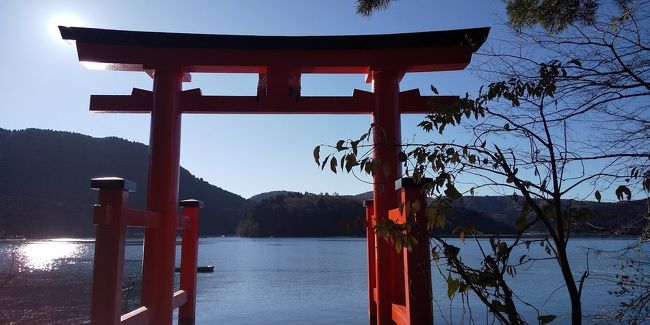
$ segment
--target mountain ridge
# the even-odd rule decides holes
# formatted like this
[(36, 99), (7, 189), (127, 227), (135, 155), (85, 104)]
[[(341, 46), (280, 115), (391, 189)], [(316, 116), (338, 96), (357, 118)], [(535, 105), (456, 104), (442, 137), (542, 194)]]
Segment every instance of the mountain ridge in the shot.
[[(131, 208), (144, 209), (146, 193), (148, 160), (148, 147), (143, 144), (114, 137), (97, 138), (73, 132), (34, 129), (8, 130), (0, 128), (0, 236), (56, 237), (71, 236), (93, 236), (92, 207), (96, 202), (97, 192), (89, 189), (89, 182), (92, 177), (113, 176), (126, 178), (136, 182), (138, 190), (129, 197)], [(286, 236), (322, 236), (363, 235), (364, 214), (361, 201), (372, 197), (372, 191), (354, 195), (336, 195), (304, 193), (281, 190), (260, 193), (246, 199), (196, 177), (181, 166), (179, 199), (195, 198), (206, 202), (201, 214), (201, 235)], [(468, 196), (456, 204), (448, 226), (439, 232), (450, 233), (455, 227), (472, 224), (481, 225), (488, 233), (512, 233), (521, 207), (521, 198), (516, 202), (512, 196), (490, 196), (476, 197)], [(589, 222), (576, 223), (575, 229), (579, 232), (614, 229), (622, 224), (631, 223), (633, 217), (641, 216), (647, 207), (642, 200), (623, 203), (599, 203), (587, 201), (566, 201), (577, 208), (592, 210)]]
[[(129, 194), (130, 208), (144, 209), (147, 183), (148, 147), (143, 144), (114, 137), (97, 138), (73, 132), (30, 129), (12, 131), (0, 128), (0, 231), (11, 235), (42, 236), (92, 236), (94, 232), (91, 215), (92, 206), (96, 203), (97, 192), (90, 189), (90, 178), (116, 175), (136, 182), (136, 192)], [(184, 168), (181, 168), (179, 182), (180, 186), (179, 197), (200, 199), (206, 203), (201, 213), (201, 234), (206, 235), (217, 235), (234, 233), (247, 201), (240, 196), (217, 187), (197, 178)], [(28, 216), (33, 220), (20, 220)]]

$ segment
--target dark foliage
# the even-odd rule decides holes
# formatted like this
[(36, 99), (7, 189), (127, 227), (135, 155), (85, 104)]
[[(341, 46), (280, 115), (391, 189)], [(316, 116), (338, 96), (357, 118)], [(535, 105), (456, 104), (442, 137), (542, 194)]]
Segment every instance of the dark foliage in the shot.
[(286, 237), (303, 236), (307, 237), (326, 236), (365, 236), (364, 221), (364, 210), (362, 204), (352, 197), (293, 193), (289, 193), (285, 195), (273, 196), (264, 200), (249, 210), (239, 226), (237, 234), (243, 236), (266, 237), (271, 236)]
[(276, 197), (277, 196), (293, 194), (297, 194), (297, 192), (294, 192), (282, 190), (277, 190), (279, 191), (272, 191), (260, 193), (250, 197), (248, 200), (254, 202), (258, 203), (270, 198)]
[(368, 16), (372, 15), (375, 11), (384, 9), (388, 8), (391, 2), (396, 0), (357, 0), (357, 13), (364, 16)]
[[(571, 209), (573, 220), (571, 231), (575, 234), (598, 234), (639, 235), (643, 230), (643, 224), (640, 220), (647, 208), (647, 203), (643, 200), (616, 202), (604, 202), (563, 200), (563, 209)], [(524, 203), (523, 197), (514, 198), (510, 196), (477, 196), (473, 197), (466, 197), (454, 208), (461, 207), (481, 213), (508, 225), (515, 225), (520, 216)], [(540, 227), (533, 226), (530, 231), (535, 232), (543, 231)]]
[(588, 25), (594, 22), (599, 3), (595, 0), (506, 0), (507, 10), (510, 25), (519, 30), (523, 28), (529, 28), (539, 24), (543, 29), (552, 33), (556, 33), (565, 30), (570, 24), (577, 24)]

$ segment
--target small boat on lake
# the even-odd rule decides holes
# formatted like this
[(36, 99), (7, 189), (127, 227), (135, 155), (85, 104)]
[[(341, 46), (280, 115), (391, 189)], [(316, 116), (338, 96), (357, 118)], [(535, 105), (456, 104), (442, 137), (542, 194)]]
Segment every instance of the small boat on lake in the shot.
[[(197, 268), (197, 272), (200, 273), (213, 273), (214, 271), (214, 266), (210, 265), (206, 266), (198, 266)], [(180, 272), (180, 267), (176, 267), (175, 270), (176, 272)]]

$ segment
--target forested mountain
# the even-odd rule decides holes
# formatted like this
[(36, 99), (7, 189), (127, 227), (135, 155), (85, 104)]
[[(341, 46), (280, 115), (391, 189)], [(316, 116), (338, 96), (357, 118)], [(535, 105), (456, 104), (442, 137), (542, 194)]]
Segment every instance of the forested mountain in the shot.
[[(249, 209), (238, 229), (237, 234), (243, 236), (338, 236), (364, 236), (365, 214), (362, 204), (362, 199), (356, 196), (320, 195), (312, 194), (288, 193), (270, 196)], [(488, 215), (462, 207), (453, 210), (444, 229), (437, 229), (433, 232), (440, 234), (451, 234), (456, 227), (470, 226), (484, 233), (510, 234), (515, 232), (514, 226), (494, 219)]]
[(278, 196), (285, 195), (294, 194), (298, 194), (298, 192), (294, 192), (282, 190), (277, 190), (279, 191), (272, 191), (260, 193), (255, 195), (248, 198), (249, 201), (256, 202), (258, 203), (263, 201), (264, 200)]
[[(0, 235), (38, 237), (77, 236), (94, 236), (91, 209), (97, 198), (97, 192), (90, 189), (90, 179), (94, 177), (117, 176), (136, 181), (137, 191), (129, 195), (130, 207), (143, 210), (145, 203), (148, 157), (148, 150), (146, 145), (113, 137), (97, 138), (74, 133), (34, 129), (12, 131), (0, 129)], [(239, 196), (221, 189), (193, 176), (183, 167), (180, 173), (180, 198), (195, 198), (205, 201), (205, 206), (201, 213), (201, 234), (234, 234), (247, 201)]]
[[(641, 200), (618, 202), (606, 202), (563, 200), (562, 205), (564, 209), (572, 209), (575, 213), (575, 217), (572, 223), (572, 232), (584, 234), (595, 233), (639, 234), (642, 220), (648, 208), (648, 202)], [(478, 196), (476, 197), (464, 197), (461, 204), (463, 207), (481, 212), (491, 216), (496, 219), (509, 224), (514, 224), (519, 216), (524, 202), (523, 197), (499, 196)], [(535, 226), (530, 230), (535, 231)]]
[(287, 193), (288, 194), (270, 196), (248, 210), (237, 231), (237, 235), (262, 237), (273, 236), (304, 236), (308, 237), (325, 236), (365, 236), (364, 221), (364, 209), (360, 201), (350, 197), (311, 194)]
[[(149, 148), (145, 145), (113, 137), (97, 138), (74, 133), (33, 129), (14, 131), (0, 129), (0, 237), (23, 236), (32, 237), (93, 236), (92, 207), (96, 202), (97, 192), (88, 188), (92, 177), (117, 176), (137, 182), (137, 191), (130, 194), (130, 208), (144, 209)], [(336, 236), (363, 235), (364, 215), (362, 200), (372, 197), (372, 193), (364, 193), (354, 196), (322, 195), (281, 191), (261, 193), (247, 200), (195, 177), (181, 167), (180, 182), (180, 198), (195, 198), (205, 201), (205, 206), (201, 213), (201, 234), (207, 235), (278, 236)], [(470, 225), (486, 233), (512, 233), (523, 201), (504, 196), (465, 197), (455, 207), (446, 228), (438, 232), (449, 233), (458, 226)], [(605, 203), (570, 201), (564, 203), (584, 212), (574, 226), (574, 231), (583, 233), (608, 232), (618, 228), (620, 233), (635, 233), (636, 229), (620, 229), (643, 215), (647, 209), (647, 203), (643, 200), (620, 203)]]
[[(572, 226), (573, 233), (587, 234), (600, 233), (605, 234), (609, 233), (622, 234), (638, 234), (640, 230), (638, 221), (642, 220), (648, 209), (648, 202), (644, 199), (627, 202), (606, 202), (563, 200), (563, 208), (571, 208), (578, 212)], [(485, 216), (498, 223), (489, 226), (505, 225), (513, 227), (522, 209), (524, 201), (523, 197), (503, 196), (465, 196), (460, 200), (455, 202), (452, 217), (455, 222), (469, 224), (476, 221), (484, 220)], [(372, 198), (372, 192), (367, 192), (354, 196), (360, 200)], [(534, 226), (531, 231), (537, 231)]]

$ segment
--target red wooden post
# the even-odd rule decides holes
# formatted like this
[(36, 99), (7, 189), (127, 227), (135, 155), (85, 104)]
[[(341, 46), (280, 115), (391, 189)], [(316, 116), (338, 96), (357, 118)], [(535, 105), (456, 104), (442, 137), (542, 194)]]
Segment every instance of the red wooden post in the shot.
[(181, 269), (180, 280), (180, 289), (187, 293), (187, 302), (179, 307), (179, 325), (191, 325), (195, 324), (197, 266), (198, 249), (199, 227), (199, 218), (200, 210), (203, 206), (203, 202), (198, 200), (182, 200), (179, 205), (183, 208), (183, 214), (189, 218), (189, 222), (183, 230), (182, 235)]
[[(399, 206), (399, 196), (393, 185), (396, 180), (401, 177), (401, 167), (398, 161), (401, 140), (399, 102), (399, 80), (402, 72), (392, 70), (384, 71), (372, 71), (373, 85), (373, 90), (375, 94), (375, 105), (373, 115), (373, 120), (375, 127), (373, 135), (374, 145), (374, 158), (379, 160), (380, 166), (379, 171), (374, 175), (373, 196), (375, 217), (377, 221), (388, 218), (388, 211)], [(376, 269), (377, 303), (378, 307), (377, 316), (377, 324), (382, 325), (392, 324), (392, 303), (403, 304), (404, 297), (401, 288), (403, 281), (403, 272), (396, 267), (401, 261), (401, 253), (396, 253), (395, 248), (387, 240), (376, 240)]]
[[(426, 194), (423, 189), (423, 185), (432, 181), (426, 177), (416, 184), (412, 178), (403, 178), (395, 182), (395, 188), (401, 191), (401, 199), (403, 204), (413, 206), (414, 201), (419, 203), (419, 209), (415, 210), (409, 208), (405, 208), (406, 219), (414, 218), (416, 225), (410, 234), (416, 237), (417, 243), (410, 251), (406, 248), (403, 249), (405, 273), (404, 290), (406, 294), (406, 302), (405, 304), (410, 324), (433, 324), (431, 274), (430, 245), (430, 237), (427, 227), (428, 220), (426, 214)], [(414, 204), (417, 209), (418, 204)]]
[(112, 178), (95, 178), (91, 180), (91, 188), (99, 191), (98, 203), (95, 207), (94, 214), (94, 223), (96, 227), (96, 233), (94, 257), (91, 311), (91, 324), (108, 324), (112, 325), (120, 323), (122, 295), (125, 236), (126, 232), (125, 218), (127, 213), (128, 197), (128, 191), (135, 191), (135, 183), (124, 179)]
[(153, 109), (151, 119), (149, 154), (149, 172), (147, 200), (147, 210), (160, 213), (161, 218), (159, 228), (148, 228), (145, 233), (145, 243), (144, 247), (142, 304), (153, 311), (152, 322), (156, 324), (171, 324), (173, 312), (173, 294), (175, 259), (179, 170), (181, 117), (179, 105), (179, 96), (181, 89), (182, 72), (180, 68), (172, 67), (155, 69), (153, 93)]
[(375, 325), (377, 321), (377, 305), (375, 300), (376, 280), (376, 276), (375, 272), (376, 268), (376, 260), (375, 256), (376, 252), (376, 235), (373, 226), (375, 225), (374, 214), (374, 207), (373, 200), (364, 200), (363, 204), (365, 208), (366, 222), (367, 253), (368, 263), (367, 269), (368, 277), (368, 295), (369, 317), (369, 325)]

